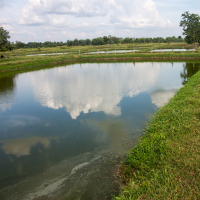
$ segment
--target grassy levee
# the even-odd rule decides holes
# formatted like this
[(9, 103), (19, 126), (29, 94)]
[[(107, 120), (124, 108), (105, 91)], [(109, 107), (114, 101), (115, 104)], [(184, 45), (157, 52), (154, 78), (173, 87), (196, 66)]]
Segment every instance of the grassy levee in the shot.
[[(28, 69), (30, 70), (34, 68), (45, 68), (51, 65), (52, 66), (63, 63), (69, 63), (89, 61), (89, 62), (96, 61), (129, 60), (159, 60), (163, 59), (168, 60), (177, 60), (200, 59), (200, 48), (194, 52), (185, 51), (187, 52), (162, 52), (150, 53), (151, 50), (158, 49), (192, 49), (194, 44), (178, 43), (172, 43), (168, 44), (164, 43), (159, 44), (153, 43), (148, 44), (120, 44), (106, 45), (94, 46), (92, 45), (86, 46), (66, 47), (68, 46), (56, 47), (51, 47), (18, 49), (11, 51), (4, 52), (0, 52), (0, 55), (3, 55), (7, 58), (3, 59), (0, 59), (0, 73), (8, 73), (11, 71), (23, 71)], [(106, 52), (108, 51), (123, 50), (135, 50), (139, 50), (131, 53), (126, 52), (124, 53), (119, 53), (91, 54), (87, 53), (94, 52), (102, 51)], [(48, 54), (49, 55), (39, 56), (36, 54)], [(26, 56), (31, 54), (36, 56)], [(78, 54), (80, 49), (80, 55)], [(50, 54), (54, 53), (54, 55)], [(63, 54), (56, 54), (61, 53)]]
[(186, 85), (177, 92), (167, 105), (156, 111), (149, 123), (142, 138), (139, 141), (136, 147), (130, 150), (121, 168), (121, 179), (126, 182), (126, 185), (116, 199), (120, 200), (135, 199), (200, 199), (200, 118), (200, 71), (190, 78)]
[(45, 67), (49, 65), (52, 65), (64, 63), (77, 62), (90, 61), (88, 62), (95, 61), (102, 61), (123, 60), (176, 60), (186, 60), (190, 59), (196, 60), (200, 59), (200, 55), (199, 51), (195, 51), (197, 52), (183, 52), (185, 53), (178, 52), (156, 53), (130, 53), (102, 54), (98, 54), (93, 55), (81, 54), (70, 55), (66, 54), (62, 55), (44, 56), (35, 56), (31, 57), (21, 56), (10, 58), (0, 59), (0, 73), (6, 73), (10, 71), (21, 71), (25, 69), (32, 68), (41, 67), (39, 68)]

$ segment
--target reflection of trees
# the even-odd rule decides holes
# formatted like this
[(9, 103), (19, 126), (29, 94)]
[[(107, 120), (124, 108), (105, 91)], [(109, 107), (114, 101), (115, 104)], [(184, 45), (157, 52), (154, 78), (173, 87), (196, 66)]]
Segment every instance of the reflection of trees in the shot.
[(12, 76), (10, 76), (6, 77), (0, 78), (0, 93), (3, 93), (7, 91), (7, 90), (12, 91), (14, 90), (15, 86), (15, 80), (14, 78), (16, 77)]
[[(16, 85), (15, 80), (15, 76), (6, 76), (8, 77), (4, 77), (0, 78), (0, 105), (1, 105), (0, 107), (2, 110), (1, 106), (5, 103), (10, 103), (12, 100), (14, 96), (15, 92), (15, 87)], [(5, 109), (6, 108), (2, 109), (5, 110)]]
[(200, 70), (200, 63), (186, 63), (185, 65), (184, 63), (183, 69), (183, 73), (182, 71), (180, 75), (181, 77), (183, 79), (182, 84), (185, 85), (190, 77), (191, 77)]

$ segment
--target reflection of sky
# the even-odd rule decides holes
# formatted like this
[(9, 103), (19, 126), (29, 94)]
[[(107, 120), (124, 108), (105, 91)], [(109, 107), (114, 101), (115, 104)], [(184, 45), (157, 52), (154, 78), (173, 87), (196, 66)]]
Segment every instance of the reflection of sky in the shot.
[(20, 138), (5, 140), (0, 141), (0, 143), (2, 143), (1, 149), (5, 152), (5, 154), (11, 155), (15, 155), (17, 157), (25, 156), (26, 155), (30, 155), (30, 153), (31, 147), (35, 146), (35, 145), (40, 143), (44, 148), (45, 149), (49, 148), (51, 143), (50, 140), (57, 140), (58, 142), (57, 138), (52, 138), (33, 136), (34, 137), (26, 138)]
[(115, 64), (100, 64), (99, 66), (96, 64), (86, 64), (71, 66), (66, 67), (68, 68), (61, 68), (45, 71), (38, 73), (32, 73), (30, 77), (33, 85), (36, 100), (40, 102), (44, 106), (56, 109), (65, 107), (67, 112), (69, 112), (72, 118), (75, 119), (79, 116), (81, 112), (85, 113), (102, 111), (108, 115), (121, 115), (121, 109), (118, 105), (124, 96), (132, 97), (144, 91), (146, 91), (153, 87), (160, 68), (158, 64), (155, 64), (153, 68), (149, 68), (146, 63), (138, 63), (136, 69), (132, 63), (126, 63), (126, 65), (119, 63)]
[[(120, 124), (123, 120), (123, 124), (118, 132), (114, 128), (115, 136), (123, 129), (130, 131), (134, 129), (140, 121), (144, 120), (144, 116), (147, 111), (151, 112), (148, 107), (152, 107), (151, 103), (159, 107), (164, 105), (174, 93), (176, 89), (181, 88), (181, 82), (180, 73), (182, 70), (182, 63), (174, 63), (172, 68), (172, 63), (151, 63), (145, 62), (143, 63), (118, 63), (82, 64), (70, 65), (66, 67), (55, 68), (27, 73), (18, 75), (15, 87), (17, 92), (12, 103), (7, 103), (0, 104), (2, 115), (0, 115), (0, 133), (1, 140), (12, 138), (29, 138), (43, 135), (43, 137), (55, 136), (55, 132), (61, 134), (61, 132), (66, 135), (78, 132), (83, 129), (79, 125), (77, 120), (70, 120), (78, 117), (83, 120), (87, 120), (87, 126), (91, 128), (93, 126), (97, 127), (105, 135), (98, 136), (98, 140), (100, 141), (106, 138), (112, 138), (112, 132), (111, 130), (112, 124)], [(114, 119), (105, 119), (106, 115), (114, 116), (116, 121), (111, 121)], [(29, 136), (25, 135), (31, 130)], [(83, 115), (90, 112), (90, 115)], [(46, 132), (48, 126), (48, 132)]]
[(156, 91), (155, 91), (151, 93), (151, 97), (152, 103), (156, 105), (157, 107), (161, 107), (165, 105), (165, 103), (167, 103), (170, 99), (171, 98), (174, 96), (176, 90), (158, 90)]
[(12, 115), (6, 118), (2, 119), (1, 118), (0, 125), (0, 126), (6, 128), (11, 127), (24, 126), (37, 124), (39, 121), (39, 119), (35, 117), (24, 115)]
[(2, 158), (0, 174), (0, 179), (9, 178), (10, 174), (19, 175), (26, 173), (32, 176), (33, 170), (37, 173), (60, 161), (75, 157), (87, 152), (95, 152), (101, 155), (104, 153), (125, 151), (133, 147), (132, 138), (138, 138), (140, 134), (136, 133), (137, 129), (142, 129), (147, 114), (154, 111), (155, 106), (161, 106), (167, 101), (169, 96), (173, 95), (175, 90), (181, 87), (181, 82), (180, 73), (182, 70), (182, 63), (174, 63), (173, 68), (171, 63), (154, 63), (143, 62), (139, 63), (124, 63), (78, 64), (61, 67), (19, 74), (16, 79), (14, 90), (7, 93), (13, 99), (7, 103), (6, 96), (0, 96), (4, 100), (0, 102), (0, 157)]
[[(103, 111), (105, 114), (118, 116), (121, 115), (121, 109), (118, 105), (124, 96), (132, 97), (137, 95), (141, 92), (160, 89), (164, 89), (167, 87), (180, 87), (180, 81), (174, 80), (173, 78), (173, 82), (168, 82), (171, 76), (166, 76), (169, 72), (169, 67), (171, 70), (171, 64), (153, 63), (137, 63), (135, 68), (133, 63), (116, 63), (111, 64), (87, 64), (68, 66), (65, 68), (56, 68), (46, 71), (42, 71), (30, 74), (30, 77), (34, 90), (35, 99), (44, 106), (55, 109), (61, 108), (65, 108), (67, 112), (71, 115), (72, 119), (76, 119), (81, 113), (96, 112)], [(178, 67), (176, 66), (179, 78), (180, 68), (182, 65), (178, 63)], [(159, 73), (162, 71), (168, 73), (166, 74)], [(163, 101), (167, 99), (164, 97)], [(156, 97), (154, 97), (154, 103)]]

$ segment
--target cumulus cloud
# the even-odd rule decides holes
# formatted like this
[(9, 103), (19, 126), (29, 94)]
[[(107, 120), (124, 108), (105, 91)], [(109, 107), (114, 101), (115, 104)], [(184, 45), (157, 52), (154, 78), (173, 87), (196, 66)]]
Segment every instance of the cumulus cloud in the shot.
[[(114, 25), (118, 28), (126, 29), (129, 28), (144, 28), (173, 26), (169, 20), (163, 20), (157, 10), (155, 2), (152, 0), (126, 0), (122, 1), (118, 0), (104, 0), (100, 1), (96, 0), (91, 1), (87, 0), (82, 0), (81, 2), (78, 0), (56, 0), (58, 1), (50, 0), (28, 0), (28, 4), (24, 7), (22, 13), (23, 17), (20, 21), (20, 24), (25, 25), (40, 25), (44, 24), (52, 26), (59, 26), (61, 27), (66, 26), (69, 24), (68, 20), (69, 16), (85, 18), (86, 20), (90, 17), (94, 17), (101, 16), (106, 17), (109, 22)], [(82, 25), (78, 24), (77, 25), (78, 28), (83, 27), (89, 27), (87, 20)], [(102, 25), (106, 25), (103, 22)]]
[(8, 20), (4, 18), (0, 18), (0, 27), (1, 25), (4, 29), (9, 31), (14, 30), (12, 26), (10, 24)]
[(28, 31), (25, 30), (21, 31), (13, 31), (15, 30), (9, 32), (14, 35), (16, 35), (27, 34), (35, 38), (39, 37), (36, 35), (38, 34)]
[(152, 0), (126, 0), (122, 1), (118, 0), (112, 0), (111, 3), (111, 8), (112, 6), (114, 12), (111, 16), (110, 21), (112, 24), (116, 25), (117, 28), (144, 28), (157, 27), (155, 26), (162, 27), (170, 26), (172, 25), (170, 21), (169, 20), (165, 21), (163, 20), (157, 10), (155, 2)]
[(2, 25), (5, 30), (9, 31), (13, 31), (14, 30), (12, 26), (7, 24), (3, 24), (5, 25)]
[(0, 24), (8, 24), (8, 23), (7, 19), (0, 18)]
[(85, 32), (73, 33), (69, 31), (62, 31), (61, 33), (69, 38), (73, 38), (71, 39), (78, 38), (83, 38), (87, 37), (87, 34)]
[[(64, 26), (69, 23), (67, 23), (67, 15), (73, 15), (77, 17), (89, 17), (101, 15), (105, 15), (107, 9), (104, 9), (108, 6), (107, 5), (97, 0), (93, 0), (92, 2), (87, 0), (82, 0), (81, 2), (78, 0), (56, 0), (58, 1), (50, 0), (28, 0), (28, 4), (24, 7), (22, 13), (23, 17), (20, 21), (21, 26), (22, 25), (35, 25), (50, 24), (53, 26)], [(106, 2), (105, 0), (103, 1)]]

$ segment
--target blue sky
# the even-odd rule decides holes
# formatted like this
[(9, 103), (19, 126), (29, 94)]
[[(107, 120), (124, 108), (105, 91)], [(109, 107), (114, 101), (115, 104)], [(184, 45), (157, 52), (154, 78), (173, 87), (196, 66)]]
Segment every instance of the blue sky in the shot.
[(182, 35), (182, 29), (178, 26), (181, 19), (181, 14), (187, 10), (191, 13), (200, 14), (200, 0), (170, 0), (166, 1), (158, 0), (93, 0), (0, 0), (0, 23), (5, 29), (9, 30), (11, 37), (11, 41), (16, 41), (29, 42), (37, 41), (41, 42), (48, 41), (65, 41), (69, 39), (84, 39), (111, 35), (121, 37), (158, 37), (177, 36)]

